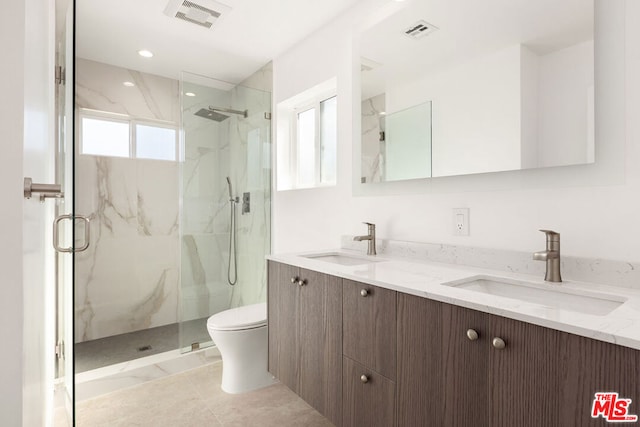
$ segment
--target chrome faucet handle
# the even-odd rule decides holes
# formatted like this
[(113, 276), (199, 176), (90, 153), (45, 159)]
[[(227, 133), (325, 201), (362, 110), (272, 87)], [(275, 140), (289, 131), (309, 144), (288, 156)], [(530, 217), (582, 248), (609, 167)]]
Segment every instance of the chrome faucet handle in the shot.
[(559, 239), (560, 233), (550, 230), (541, 229), (538, 231), (545, 233), (548, 240), (553, 241), (558, 241)]

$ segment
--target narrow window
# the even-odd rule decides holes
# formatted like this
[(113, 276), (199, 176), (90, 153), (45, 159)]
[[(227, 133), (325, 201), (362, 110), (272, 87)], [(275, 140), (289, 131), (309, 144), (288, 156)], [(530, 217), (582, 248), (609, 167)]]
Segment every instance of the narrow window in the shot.
[(303, 112), (297, 114), (297, 182), (299, 188), (313, 187), (316, 183), (315, 175), (316, 153), (316, 111), (314, 107)]
[(337, 99), (335, 96), (321, 102), (320, 105), (320, 179), (320, 184), (335, 184), (336, 180), (337, 135)]
[(83, 117), (81, 121), (81, 154), (120, 157), (130, 157), (130, 126), (128, 121), (120, 121), (97, 118)]
[(149, 125), (137, 124), (135, 127), (135, 157), (147, 159), (163, 160), (176, 161), (176, 130), (171, 128), (154, 126)]

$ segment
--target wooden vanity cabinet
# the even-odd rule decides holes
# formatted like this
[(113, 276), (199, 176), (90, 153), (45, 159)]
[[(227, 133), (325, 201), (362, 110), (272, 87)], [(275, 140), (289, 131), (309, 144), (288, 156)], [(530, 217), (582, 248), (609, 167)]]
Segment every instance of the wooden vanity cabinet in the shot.
[[(610, 344), (523, 322), (404, 294), (398, 294), (398, 341), (397, 426), (429, 426), (434, 425), (491, 427), (532, 426), (551, 427), (608, 425), (602, 418), (591, 419), (591, 408), (595, 391), (618, 391), (620, 395), (640, 404), (640, 351)], [(500, 343), (493, 344), (494, 337), (501, 339), (506, 346), (500, 349)], [(639, 413), (640, 405), (636, 404), (634, 413)]]
[[(563, 370), (562, 333), (533, 325), (419, 297), (401, 294), (398, 298), (398, 426), (420, 426), (441, 425), (451, 427), (546, 426), (560, 426), (558, 418), (560, 403), (557, 397)], [(500, 349), (493, 345), (494, 337), (503, 340), (506, 346)]]
[(395, 383), (389, 379), (345, 356), (343, 362), (343, 427), (389, 427), (395, 424), (394, 417)]
[(431, 300), (399, 293), (397, 299), (397, 394), (396, 398), (397, 426), (444, 426), (441, 408), (443, 404), (442, 345), (442, 304)]
[[(567, 333), (563, 333), (567, 351), (565, 359), (560, 410), (558, 426), (572, 426), (579, 427), (612, 425), (601, 418), (594, 419), (590, 417), (595, 392), (618, 392), (620, 398), (632, 399), (629, 413), (640, 417), (640, 350), (633, 349)], [(637, 425), (633, 423), (615, 423), (622, 425)]]
[(620, 398), (632, 399), (629, 414), (640, 415), (640, 351), (466, 308), (268, 261), (269, 371), (337, 426), (366, 426), (527, 427), (604, 426), (609, 424), (602, 418), (591, 418), (591, 411), (595, 392), (618, 392)]
[(268, 266), (268, 278), (269, 370), (273, 375), (336, 425), (340, 425), (342, 418), (342, 289), (340, 278), (269, 261)]
[(343, 427), (377, 426), (384, 427), (394, 425), (395, 408), (396, 348), (396, 292), (387, 289), (344, 279), (343, 284), (343, 364)]
[(396, 292), (387, 289), (344, 279), (343, 286), (343, 354), (382, 375), (395, 381), (396, 369)]

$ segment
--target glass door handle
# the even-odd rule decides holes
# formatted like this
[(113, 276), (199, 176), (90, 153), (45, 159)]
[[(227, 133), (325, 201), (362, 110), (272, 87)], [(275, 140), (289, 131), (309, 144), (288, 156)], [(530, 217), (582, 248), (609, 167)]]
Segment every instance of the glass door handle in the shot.
[[(63, 253), (72, 253), (85, 251), (89, 247), (90, 241), (90, 218), (86, 216), (66, 214), (67, 215), (61, 215), (55, 218), (53, 224), (53, 244), (55, 251)], [(60, 222), (64, 220), (70, 220), (75, 223), (75, 219), (81, 219), (84, 223), (84, 235), (85, 241), (83, 245), (77, 248), (73, 246), (66, 248), (60, 247), (59, 242), (59, 233), (58, 231)]]

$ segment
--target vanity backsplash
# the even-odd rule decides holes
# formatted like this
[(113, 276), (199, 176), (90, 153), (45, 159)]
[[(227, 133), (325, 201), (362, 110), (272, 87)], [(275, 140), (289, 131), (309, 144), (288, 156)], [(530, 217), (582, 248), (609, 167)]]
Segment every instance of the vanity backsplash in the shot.
[[(516, 251), (430, 243), (423, 243), (381, 239), (376, 239), (377, 251), (379, 255), (397, 256), (451, 264), (472, 266), (517, 273), (529, 274), (544, 277), (545, 273), (545, 263), (532, 260), (532, 253)], [(561, 272), (564, 280), (581, 281), (635, 289), (640, 289), (640, 263), (610, 260), (583, 258), (562, 255), (561, 262)], [(353, 236), (346, 235), (341, 237), (341, 248), (366, 253), (367, 245), (353, 240)]]

